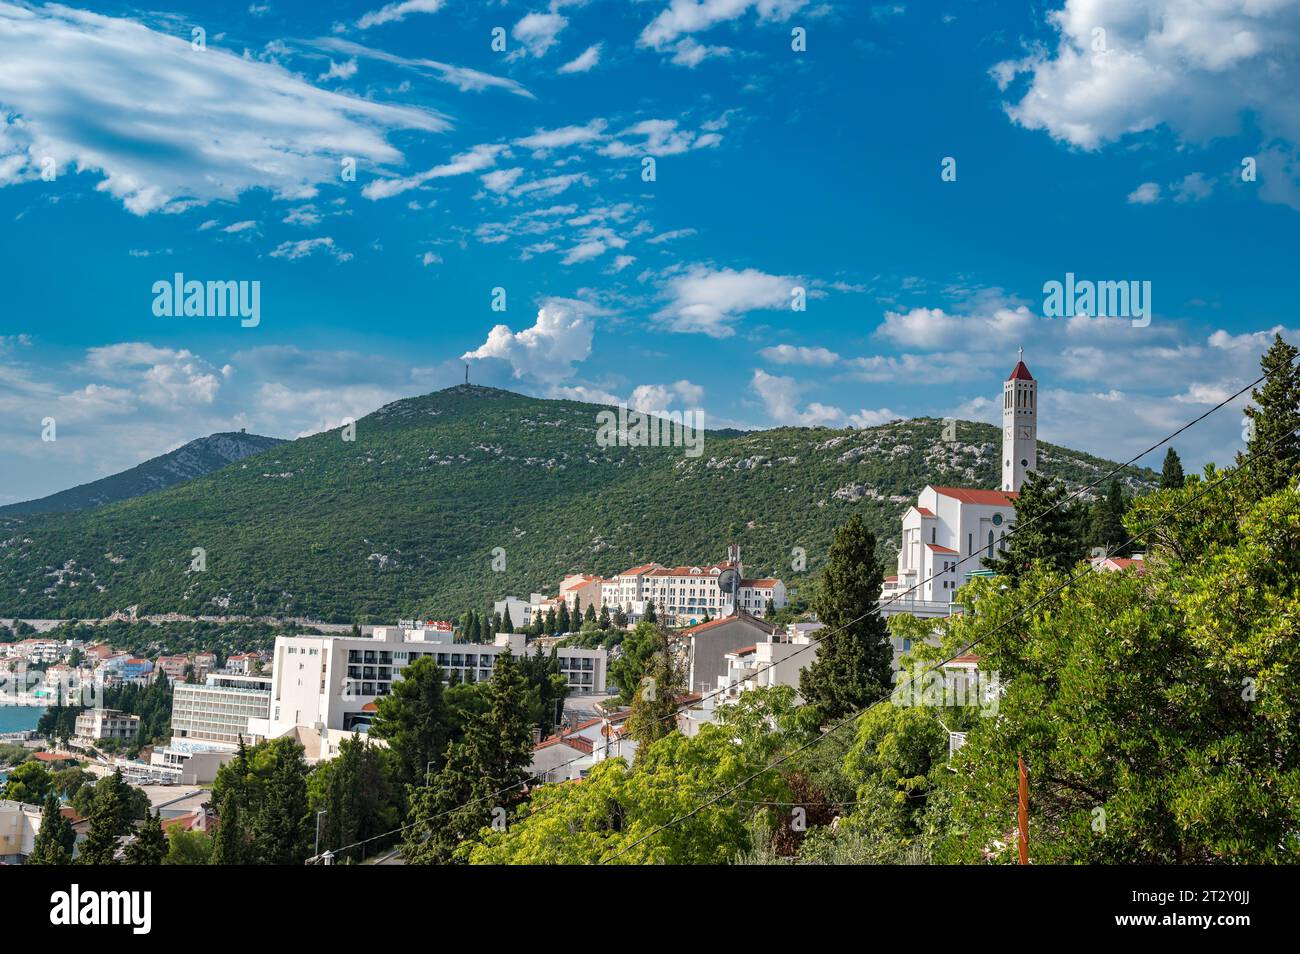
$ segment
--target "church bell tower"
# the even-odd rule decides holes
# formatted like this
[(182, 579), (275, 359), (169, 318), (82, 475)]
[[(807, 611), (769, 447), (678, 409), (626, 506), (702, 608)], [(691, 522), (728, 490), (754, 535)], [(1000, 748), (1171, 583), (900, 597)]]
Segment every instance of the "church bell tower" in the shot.
[(1023, 361), (1023, 349), (1020, 349), (1018, 362), (1008, 379), (1004, 382), (1002, 490), (1019, 492), (1027, 473), (1037, 470), (1036, 453), (1037, 419), (1037, 383)]

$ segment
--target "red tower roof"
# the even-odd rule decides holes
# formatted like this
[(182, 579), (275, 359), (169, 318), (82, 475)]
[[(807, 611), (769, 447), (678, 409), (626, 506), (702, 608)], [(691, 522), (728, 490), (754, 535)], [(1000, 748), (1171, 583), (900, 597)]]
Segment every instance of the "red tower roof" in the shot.
[(1035, 380), (1022, 359), (1017, 364), (1007, 380)]

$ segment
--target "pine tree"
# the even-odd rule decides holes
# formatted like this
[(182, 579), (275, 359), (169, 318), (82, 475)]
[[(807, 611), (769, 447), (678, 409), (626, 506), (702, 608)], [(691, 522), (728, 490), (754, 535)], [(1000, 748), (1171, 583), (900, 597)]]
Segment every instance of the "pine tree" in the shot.
[(149, 815), (136, 831), (135, 839), (126, 847), (125, 854), (126, 863), (132, 865), (162, 865), (167, 855), (169, 846), (167, 836), (162, 827), (160, 812)]
[(375, 738), (386, 740), (397, 761), (400, 781), (410, 785), (423, 784), (428, 772), (442, 765), (450, 734), (450, 716), (444, 695), (443, 672), (432, 656), (423, 656), (404, 669), (402, 679), (395, 682), (389, 695), (378, 700), (376, 717), (370, 731)]
[(1300, 368), (1296, 364), (1298, 350), (1276, 334), (1275, 340), (1261, 359), (1261, 369), (1270, 376), (1261, 387), (1252, 391), (1253, 405), (1246, 408), (1245, 413), (1253, 425), (1246, 454), (1237, 456), (1238, 468), (1250, 459), (1244, 479), (1253, 501), (1269, 496), (1289, 486), (1300, 470), (1300, 406)]
[(570, 632), (572, 628), (572, 623), (567, 602), (562, 599), (559, 602), (559, 610), (557, 615), (556, 630), (557, 634)]
[(502, 619), (500, 632), (509, 633), (514, 633), (515, 629), (508, 606), (507, 606), (502, 615)]
[(270, 762), (253, 815), (250, 833), (258, 861), (265, 864), (286, 865), (300, 864), (307, 857), (309, 845), (308, 836), (307, 769), (303, 756), (303, 747), (293, 740), (284, 738), (262, 744), (268, 749)]
[(1125, 556), (1127, 547), (1119, 547), (1130, 537), (1123, 524), (1123, 517), (1127, 510), (1127, 503), (1123, 489), (1118, 479), (1113, 478), (1110, 483), (1105, 498), (1099, 498), (1093, 503), (1090, 521), (1088, 540), (1088, 547), (1102, 550), (1113, 556)]
[(81, 847), (80, 863), (90, 865), (110, 865), (116, 863), (115, 858), (125, 807), (124, 783), (120, 770), (115, 770), (113, 774), (104, 778), (96, 785), (89, 815), (89, 828), (87, 836)]
[(46, 798), (43, 807), (41, 823), (34, 841), (33, 849), (25, 863), (36, 865), (63, 865), (70, 864), (75, 843), (75, 832), (69, 820), (61, 814), (58, 798), (51, 792)]
[(1161, 490), (1180, 489), (1185, 485), (1185, 477), (1181, 461), (1174, 448), (1169, 447), (1164, 460), (1160, 486)]
[(209, 863), (213, 865), (239, 865), (245, 863), (245, 854), (243, 835), (240, 822), (238, 802), (234, 791), (230, 791), (222, 802), (218, 817), (217, 828), (212, 847)]
[(1063, 487), (1054, 479), (1032, 472), (1027, 475), (1015, 503), (1016, 523), (1007, 534), (1004, 547), (1000, 552), (995, 549), (992, 557), (984, 555), (982, 565), (1016, 583), (1035, 561), (1040, 561), (1058, 571), (1068, 570), (1084, 555), (1084, 543), (1077, 535), (1079, 523), (1075, 514), (1061, 504), (1065, 495)]
[(653, 623), (658, 622), (657, 617), (656, 608), (654, 602), (649, 599), (646, 603), (645, 613), (643, 614), (643, 618), (646, 622)]
[(543, 634), (549, 636), (554, 635), (556, 631), (556, 616), (554, 607), (549, 607), (546, 613), (543, 628)]
[(502, 820), (508, 807), (520, 800), (532, 754), (532, 729), (530, 724), (528, 683), (518, 662), (508, 650), (497, 658), (491, 679), (482, 685), (487, 710), (466, 727), (464, 738), (450, 747), (445, 765), (430, 786), (418, 788), (413, 794), (410, 823), (403, 857), (410, 864), (443, 864), (462, 859), (456, 848), (473, 840), (481, 828)]
[(857, 514), (836, 531), (823, 572), (815, 608), (819, 620), (829, 627), (819, 646), (817, 658), (803, 673), (799, 689), (809, 703), (815, 705), (824, 720), (838, 719), (889, 693), (893, 655), (888, 630), (878, 608), (884, 577), (883, 567), (876, 555), (876, 538), (865, 527)]
[(665, 628), (656, 624), (653, 629), (651, 649), (640, 684), (635, 690), (626, 726), (627, 734), (641, 746), (647, 746), (673, 731), (676, 726), (672, 716), (677, 707), (677, 699), (686, 689), (686, 672)]
[(602, 631), (609, 630), (611, 623), (611, 617), (609, 607), (602, 604), (598, 619), (598, 626)]
[(584, 624), (587, 623), (595, 623), (597, 616), (594, 603), (589, 603), (586, 608), (583, 615)]

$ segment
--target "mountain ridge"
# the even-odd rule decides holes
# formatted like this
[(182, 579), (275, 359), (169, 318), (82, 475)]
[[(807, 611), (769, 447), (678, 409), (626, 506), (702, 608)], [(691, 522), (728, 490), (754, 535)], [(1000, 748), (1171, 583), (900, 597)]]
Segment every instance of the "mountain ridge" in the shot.
[[(567, 571), (609, 574), (649, 560), (675, 564), (719, 559), (732, 538), (742, 545), (747, 570), (784, 577), (793, 588), (816, 572), (834, 529), (856, 512), (879, 537), (882, 556), (893, 559), (900, 515), (925, 484), (996, 487), (1000, 475), (997, 427), (958, 421), (955, 441), (943, 440), (944, 421), (924, 417), (862, 429), (794, 428), (706, 435), (703, 454), (693, 459), (674, 447), (597, 447), (597, 404), (535, 398), (477, 385), (460, 386), (392, 402), (356, 421), (354, 441), (340, 428), (276, 445), (215, 472), (153, 493), (76, 513), (0, 517), (0, 616), (91, 618), (138, 604), (141, 614), (161, 612), (308, 615), (327, 621), (377, 621), (456, 614), (511, 594), (551, 591)], [(1113, 464), (1080, 452), (1040, 442), (1042, 468), (1076, 488), (1103, 476)], [(1125, 478), (1133, 490), (1156, 486), (1156, 474), (1141, 470)], [(805, 574), (789, 568), (795, 546), (808, 553)], [(504, 554), (504, 569), (493, 570), (497, 548)]]
[(0, 506), (0, 516), (10, 515), (64, 512), (102, 506), (145, 494), (205, 475), (246, 457), (286, 442), (282, 439), (239, 432), (219, 432), (192, 440), (173, 450), (145, 461), (127, 470), (31, 500)]

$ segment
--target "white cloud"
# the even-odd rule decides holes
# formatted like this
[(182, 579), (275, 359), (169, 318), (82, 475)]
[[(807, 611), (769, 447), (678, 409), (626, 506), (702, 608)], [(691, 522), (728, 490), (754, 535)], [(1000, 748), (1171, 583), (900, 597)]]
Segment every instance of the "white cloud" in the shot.
[(598, 118), (584, 125), (573, 125), (552, 129), (537, 129), (531, 135), (515, 139), (513, 144), (533, 151), (538, 158), (544, 158), (551, 150), (598, 141), (605, 138), (604, 133), (607, 123), (604, 119)]
[(774, 363), (815, 366), (828, 366), (836, 364), (839, 360), (839, 355), (823, 347), (809, 347), (780, 344), (761, 349), (759, 353), (763, 358)]
[(770, 374), (760, 369), (755, 369), (751, 381), (751, 388), (758, 395), (775, 424), (783, 426), (795, 426), (868, 427), (896, 419), (900, 416), (887, 408), (876, 410), (862, 410), (848, 415), (840, 408), (816, 402), (800, 407), (802, 388), (794, 378)]
[(355, 75), (358, 69), (356, 58), (338, 64), (331, 58), (328, 70), (317, 77), (318, 81), (326, 81), (332, 79), (348, 79)]
[(506, 324), (499, 324), (491, 329), (483, 346), (462, 355), (463, 360), (499, 359), (508, 362), (516, 379), (527, 378), (545, 382), (557, 382), (573, 376), (574, 364), (584, 360), (590, 355), (594, 332), (594, 316), (600, 312), (588, 303), (573, 299), (553, 298), (546, 301), (539, 310), (533, 326), (515, 333)]
[(423, 253), (421, 260), (425, 267), (435, 264), (443, 264), (443, 258), (430, 250)]
[[(620, 133), (618, 137), (601, 148), (600, 153), (615, 158), (648, 155), (659, 157), (681, 154), (690, 150), (715, 147), (721, 143), (722, 137), (718, 132), (698, 133), (679, 128), (676, 120), (653, 119), (639, 122)], [(640, 141), (627, 142), (624, 137), (631, 137)]]
[(568, 25), (568, 20), (563, 16), (554, 12), (546, 13), (532, 12), (523, 17), (512, 27), (512, 36), (523, 45), (528, 54), (534, 57), (542, 57), (556, 44), (559, 33)]
[(661, 11), (643, 30), (638, 39), (638, 44), (661, 50), (672, 46), (682, 37), (708, 30), (721, 23), (739, 18), (751, 10), (755, 11), (760, 22), (784, 21), (807, 4), (808, 0), (670, 0), (668, 7)]
[(627, 402), (630, 408), (653, 413), (664, 413), (680, 403), (685, 408), (698, 408), (703, 398), (704, 388), (684, 379), (669, 385), (655, 384), (644, 384), (636, 387)]
[(669, 231), (659, 234), (647, 240), (647, 244), (654, 245), (662, 244), (668, 242), (678, 239), (693, 236), (697, 234), (697, 230), (693, 228), (686, 228)]
[(795, 279), (770, 274), (751, 268), (738, 271), (728, 268), (718, 269), (696, 264), (682, 273), (673, 275), (665, 282), (664, 293), (670, 301), (654, 318), (673, 331), (705, 334), (711, 337), (724, 338), (734, 334), (733, 324), (744, 314), (752, 310), (790, 307), (792, 288), (799, 284)]
[(307, 41), (307, 45), (322, 50), (335, 52), (347, 56), (372, 59), (417, 72), (453, 86), (462, 92), (480, 92), (490, 89), (499, 89), (533, 100), (533, 94), (516, 81), (469, 68), (430, 59), (403, 57), (337, 37), (327, 37)]
[(561, 66), (557, 72), (561, 74), (569, 74), (584, 73), (589, 71), (599, 64), (603, 43), (596, 43), (585, 50), (577, 57)]
[(1174, 201), (1181, 203), (1199, 201), (1208, 197), (1212, 193), (1213, 183), (1204, 174), (1197, 172), (1186, 176), (1174, 186)]
[(26, 157), (25, 171), (9, 178), (35, 178), (42, 157), (52, 157), (60, 170), (74, 168), (103, 175), (98, 186), (136, 215), (235, 197), (252, 188), (266, 188), (280, 198), (310, 198), (321, 183), (337, 181), (340, 155), (379, 165), (401, 162), (401, 153), (387, 142), (385, 134), (401, 128), (437, 132), (450, 128), (446, 118), (432, 110), (384, 104), (319, 89), (274, 63), (236, 56), (212, 46), (197, 53), (186, 39), (157, 32), (137, 22), (59, 6), (31, 8), (0, 4), (0, 104), (14, 116), (0, 142), (0, 165)]
[(513, 186), (524, 170), (520, 166), (507, 169), (497, 169), (480, 177), (484, 187), (494, 192), (501, 193), (509, 191)]
[(916, 307), (906, 312), (887, 312), (881, 324), (874, 333), (901, 346), (929, 350), (937, 350), (965, 342), (976, 341), (986, 348), (1017, 342), (1033, 327), (1035, 316), (1025, 306), (995, 305), (987, 310), (965, 315), (950, 314), (939, 308)]
[(1127, 195), (1127, 201), (1132, 204), (1152, 204), (1158, 201), (1160, 196), (1160, 185), (1154, 182), (1144, 182)]
[(253, 220), (246, 220), (234, 223), (223, 228), (221, 232), (228, 233), (237, 233), (256, 228), (257, 222)]
[(505, 147), (499, 144), (481, 144), (473, 147), (468, 151), (454, 155), (450, 162), (436, 166), (411, 176), (375, 180), (364, 187), (361, 192), (367, 199), (376, 200), (393, 197), (436, 179), (473, 173), (492, 166)]
[(357, 25), (360, 29), (364, 30), (377, 25), (404, 20), (408, 15), (416, 13), (437, 13), (444, 5), (446, 0), (403, 0), (403, 2), (390, 3), (375, 11), (367, 12), (358, 20)]
[[(87, 351), (85, 365), (87, 373), (112, 381), (128, 384), (131, 392), (146, 404), (170, 408), (180, 406), (209, 405), (213, 403), (220, 388), (222, 377), (219, 371), (189, 351), (161, 348), (139, 341), (92, 348)], [(80, 392), (85, 400), (96, 399), (106, 393), (95, 384)]]
[(677, 43), (670, 61), (673, 64), (693, 69), (706, 60), (712, 58), (729, 56), (732, 52), (731, 48), (724, 46), (712, 46), (699, 43), (688, 36)]
[(353, 257), (352, 253), (342, 251), (337, 248), (332, 237), (318, 237), (309, 239), (282, 242), (276, 249), (269, 253), (272, 258), (283, 258), (289, 260), (295, 260), (310, 256), (319, 251), (327, 252), (335, 257), (340, 263), (350, 261)]
[(1054, 50), (1037, 51), (1021, 60), (998, 63), (992, 73), (1004, 89), (1019, 74), (1029, 74), (1028, 87), (1019, 101), (1006, 105), (1011, 119), (1027, 128), (1045, 130), (1055, 138), (1087, 150), (1165, 125), (1184, 141), (1199, 142), (1240, 132), (1247, 113), (1266, 139), (1284, 138), (1293, 146), (1300, 141), (1300, 83), (1294, 51), (1300, 43), (1300, 6), (1289, 0), (1216, 0), (1212, 2), (1153, 0), (1137, 5), (1127, 0), (1066, 0), (1064, 7), (1047, 15), (1057, 34)]

